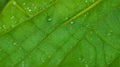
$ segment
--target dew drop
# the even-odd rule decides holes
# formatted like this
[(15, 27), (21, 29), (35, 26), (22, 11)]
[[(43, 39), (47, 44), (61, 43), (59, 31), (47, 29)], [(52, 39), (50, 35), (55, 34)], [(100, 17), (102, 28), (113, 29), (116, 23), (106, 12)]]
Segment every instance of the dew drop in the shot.
[(40, 10), (42, 9), (41, 7)]
[(85, 62), (85, 59), (84, 58), (80, 61)]
[(52, 56), (48, 55), (48, 59), (49, 58)]
[(44, 60), (44, 59), (41, 59), (42, 63), (46, 62)]
[(16, 26), (13, 24), (12, 27), (13, 28)]
[(14, 0), (13, 5), (16, 5), (16, 1), (15, 2)]
[(25, 65), (24, 61), (22, 61), (22, 67), (26, 66)]
[(79, 59), (81, 62), (82, 58), (81, 57), (77, 59)]
[(4, 25), (1, 27), (4, 29), (6, 29), (6, 26)]
[(14, 47), (17, 43), (18, 42), (13, 42)]
[(88, 1), (89, 0), (85, 0), (86, 4)]
[(0, 27), (1, 30), (3, 28), (1, 27)]
[(23, 4), (24, 5), (26, 5), (25, 1)]
[(85, 66), (85, 67), (89, 67), (87, 63)]
[(3, 49), (0, 49), (0, 53), (2, 50)]
[(109, 36), (111, 36), (113, 32), (112, 29), (111, 31), (106, 34)]
[(51, 22), (52, 20), (52, 18), (48, 18), (48, 20), (46, 21)]
[(11, 19), (14, 19), (14, 16), (11, 16)]
[(22, 50), (22, 47), (19, 47), (20, 50)]
[(65, 20), (68, 20), (68, 17), (66, 17)]
[(95, 0), (92, 0), (92, 2), (95, 2)]
[(90, 34), (93, 34), (93, 31), (90, 31)]
[(27, 10), (30, 12), (32, 11), (28, 6)]
[(74, 24), (73, 20), (72, 22), (71, 20), (70, 24)]

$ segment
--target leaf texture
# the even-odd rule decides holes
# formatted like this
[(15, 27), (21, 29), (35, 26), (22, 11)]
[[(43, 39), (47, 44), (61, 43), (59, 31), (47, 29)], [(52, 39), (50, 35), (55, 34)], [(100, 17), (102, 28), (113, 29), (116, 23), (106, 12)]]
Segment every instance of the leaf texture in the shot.
[(120, 0), (9, 0), (9, 1), (5, 6), (0, 14), (0, 67), (120, 67), (120, 30), (119, 32), (120, 26)]

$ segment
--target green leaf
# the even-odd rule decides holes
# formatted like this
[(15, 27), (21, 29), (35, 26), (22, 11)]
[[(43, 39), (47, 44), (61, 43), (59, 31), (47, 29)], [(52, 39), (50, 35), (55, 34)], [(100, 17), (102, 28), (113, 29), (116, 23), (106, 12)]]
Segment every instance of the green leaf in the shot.
[(9, 0), (0, 0), (0, 12), (1, 12), (5, 5), (8, 1)]
[(120, 67), (120, 13), (120, 0), (10, 0), (5, 6), (0, 14), (0, 67)]

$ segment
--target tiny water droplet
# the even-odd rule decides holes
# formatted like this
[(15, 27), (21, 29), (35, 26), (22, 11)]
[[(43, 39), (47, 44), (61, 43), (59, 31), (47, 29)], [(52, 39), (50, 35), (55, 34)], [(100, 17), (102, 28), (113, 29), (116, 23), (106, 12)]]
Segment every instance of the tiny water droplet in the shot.
[(48, 18), (48, 20), (46, 21), (51, 22), (52, 20), (52, 18)]
[(48, 59), (49, 58), (52, 56), (48, 55)]
[(68, 20), (68, 17), (66, 17), (65, 20)]
[(13, 42), (14, 47), (17, 43), (18, 42)]
[(85, 59), (83, 57), (82, 62), (85, 62)]
[(14, 19), (14, 16), (11, 16), (11, 19)]
[(113, 32), (112, 29), (111, 31), (106, 34), (109, 36), (111, 36)]
[(0, 49), (0, 53), (2, 50), (3, 49)]
[(6, 25), (3, 25), (2, 28), (5, 29), (6, 29)]
[(85, 67), (88, 67), (88, 64), (86, 64)]
[(90, 31), (90, 34), (93, 34), (93, 31)]
[(73, 20), (72, 22), (71, 20), (70, 24), (74, 24)]
[(82, 58), (81, 57), (77, 59), (79, 59), (81, 62)]
[(30, 13), (32, 10), (28, 7), (27, 8), (27, 9)]
[(41, 7), (40, 10), (42, 9)]
[(1, 30), (3, 28), (1, 27), (0, 27)]
[(16, 5), (16, 1), (15, 2), (14, 0), (13, 5)]
[(23, 4), (24, 5), (26, 5), (25, 1)]
[(85, 0), (86, 4), (88, 1), (89, 0)]
[(12, 27), (13, 28), (16, 26), (13, 24)]
[(44, 59), (41, 59), (42, 63), (46, 62), (44, 60)]
[(22, 67), (26, 66), (25, 65), (24, 61), (22, 61)]
[(20, 50), (22, 50), (22, 47), (19, 47)]
[(95, 2), (95, 0), (92, 0), (92, 2)]

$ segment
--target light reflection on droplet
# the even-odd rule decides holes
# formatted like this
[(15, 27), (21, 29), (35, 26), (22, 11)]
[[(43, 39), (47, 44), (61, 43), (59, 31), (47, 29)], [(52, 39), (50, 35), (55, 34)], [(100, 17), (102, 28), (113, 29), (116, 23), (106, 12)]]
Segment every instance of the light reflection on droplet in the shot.
[(47, 21), (50, 22), (52, 21), (52, 18), (48, 18)]
[(71, 20), (70, 24), (74, 24), (73, 20), (72, 22)]

